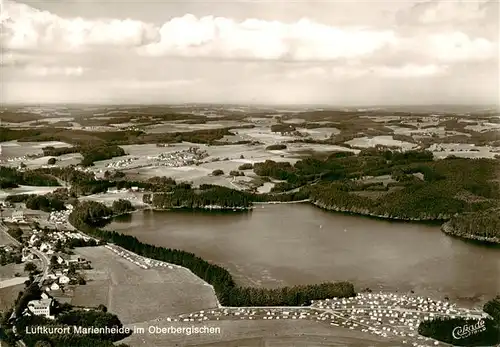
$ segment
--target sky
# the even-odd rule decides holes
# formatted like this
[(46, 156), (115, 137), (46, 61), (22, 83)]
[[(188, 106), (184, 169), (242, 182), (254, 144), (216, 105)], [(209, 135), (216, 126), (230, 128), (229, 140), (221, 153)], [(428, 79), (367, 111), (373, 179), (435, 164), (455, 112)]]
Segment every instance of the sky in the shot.
[(364, 105), (499, 104), (499, 0), (480, 1), (342, 0), (265, 1), (212, 0), (133, 0), (28, 0), (24, 1), (0, 0), (0, 104), (25, 103), (131, 103), (158, 104), (181, 103), (300, 104), (343, 106)]

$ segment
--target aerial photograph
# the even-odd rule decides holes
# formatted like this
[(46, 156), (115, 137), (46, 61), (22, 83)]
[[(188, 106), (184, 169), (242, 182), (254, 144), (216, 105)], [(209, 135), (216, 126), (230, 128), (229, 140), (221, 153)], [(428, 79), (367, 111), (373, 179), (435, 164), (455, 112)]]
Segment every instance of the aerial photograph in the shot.
[(0, 0), (0, 347), (363, 347), (500, 346), (500, 0), (147, 0)]

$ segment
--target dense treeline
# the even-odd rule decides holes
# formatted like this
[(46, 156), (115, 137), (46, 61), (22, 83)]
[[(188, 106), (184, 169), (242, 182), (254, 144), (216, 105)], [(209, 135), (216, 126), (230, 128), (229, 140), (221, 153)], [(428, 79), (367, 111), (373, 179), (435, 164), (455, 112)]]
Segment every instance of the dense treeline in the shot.
[(273, 132), (277, 132), (284, 133), (292, 132), (296, 131), (296, 127), (295, 126), (291, 124), (287, 124), (279, 123), (280, 124), (275, 124), (271, 126), (270, 130)]
[(14, 309), (14, 313), (15, 317), (21, 317), (22, 314), (27, 307), (29, 301), (39, 299), (42, 293), (42, 292), (40, 288), (37, 283), (31, 283), (22, 294), (21, 293), (16, 303)]
[(461, 237), (475, 239), (500, 243), (500, 209), (491, 209), (469, 213), (460, 214), (452, 217), (442, 228), (444, 232)]
[(4, 127), (0, 127), (0, 142), (17, 140), (21, 142), (25, 142), (34, 141), (38, 142), (49, 141), (60, 141), (79, 146), (86, 146), (143, 144), (188, 142), (197, 143), (214, 144), (225, 136), (234, 135), (230, 130), (240, 128), (251, 128), (255, 125), (244, 125), (229, 128), (209, 129), (198, 130), (187, 132), (157, 133), (147, 133), (143, 131), (135, 130), (113, 131), (93, 131), (48, 127), (44, 128), (18, 129), (13, 129)]
[(284, 144), (272, 144), (274, 145), (270, 145), (266, 147), (266, 150), (283, 150), (287, 148), (288, 147)]
[(47, 212), (66, 210), (64, 202), (56, 198), (45, 195), (35, 195), (30, 197), (26, 201), (26, 208), (34, 210), (39, 210)]
[(238, 170), (246, 170), (253, 169), (253, 164), (249, 163), (247, 163), (240, 165), (238, 168)]
[(500, 325), (500, 295), (497, 295), (496, 297), (492, 299), (485, 303), (483, 307), (483, 311), (489, 314), (496, 322), (499, 327)]
[[(254, 172), (258, 175), (286, 181), (278, 184), (274, 187), (273, 192), (287, 191), (303, 186), (302, 190), (315, 204), (328, 209), (392, 218), (418, 220), (446, 220), (459, 213), (485, 210), (498, 205), (500, 197), (500, 186), (493, 180), (495, 171), (499, 169), (498, 161), (487, 159), (458, 159), (432, 160), (432, 153), (427, 151), (394, 152), (385, 150), (371, 149), (362, 151), (357, 155), (340, 156), (331, 155), (326, 158), (309, 157), (294, 164), (269, 161), (254, 164)], [(364, 183), (364, 177), (388, 175), (394, 181), (383, 184)], [(376, 191), (381, 194), (369, 196), (356, 193), (366, 191)]]
[[(429, 337), (456, 346), (494, 346), (500, 342), (500, 332), (492, 319), (468, 319), (460, 318), (436, 318), (432, 320), (425, 320), (420, 323), (418, 329), (418, 333), (423, 336)], [(466, 325), (468, 329), (475, 331), (468, 333), (464, 328)]]
[(129, 200), (122, 199), (118, 199), (118, 200), (113, 201), (111, 209), (115, 215), (118, 215), (130, 212), (135, 210), (135, 209), (132, 204)]
[(30, 194), (22, 194), (10, 195), (6, 197), (5, 201), (12, 203), (25, 203), (27, 208), (34, 210), (40, 210), (46, 212), (58, 211), (65, 210), (65, 199), (56, 192), (54, 193), (49, 193), (44, 195)]
[(195, 209), (204, 208), (207, 206), (218, 206), (231, 209), (234, 208), (248, 208), (253, 204), (247, 193), (220, 186), (215, 186), (211, 188), (201, 190), (177, 188), (172, 190), (171, 192), (154, 194), (151, 201), (154, 206), (158, 208), (182, 208)]
[(70, 222), (79, 229), (90, 235), (117, 245), (143, 256), (175, 264), (188, 268), (196, 275), (212, 285), (221, 304), (228, 306), (251, 306), (300, 305), (309, 304), (311, 300), (316, 300), (334, 297), (347, 297), (355, 295), (353, 284), (347, 282), (331, 283), (325, 283), (317, 285), (299, 286), (288, 288), (272, 289), (258, 289), (238, 287), (227, 270), (217, 265), (211, 264), (191, 253), (179, 250), (160, 247), (143, 243), (133, 236), (120, 234), (116, 232), (99, 229), (92, 226), (92, 222), (97, 222), (96, 217), (109, 214), (109, 210), (101, 204), (93, 202), (83, 202), (70, 214)]
[(78, 147), (60, 147), (56, 148), (52, 146), (48, 146), (43, 148), (42, 147), (43, 155), (46, 156), (56, 157), (61, 156), (67, 154), (77, 153), (82, 149)]
[(162, 177), (155, 177), (151, 178), (146, 181), (136, 181), (117, 179), (112, 178), (106, 179), (95, 179), (94, 174), (78, 170), (71, 166), (66, 167), (58, 167), (38, 169), (34, 171), (56, 177), (66, 182), (71, 185), (70, 195), (76, 196), (96, 194), (105, 192), (110, 188), (115, 188), (119, 189), (135, 187), (141, 188), (152, 191), (165, 191), (176, 185), (176, 182), (170, 178)]
[(81, 165), (86, 166), (90, 166), (94, 165), (94, 162), (99, 161), (110, 159), (116, 157), (123, 156), (127, 153), (120, 147), (116, 145), (102, 145), (100, 146), (93, 146), (82, 149), (81, 153), (83, 157)]
[(41, 186), (59, 186), (57, 179), (52, 176), (33, 170), (19, 171), (14, 168), (0, 166), (0, 189), (4, 189), (15, 188), (20, 185)]

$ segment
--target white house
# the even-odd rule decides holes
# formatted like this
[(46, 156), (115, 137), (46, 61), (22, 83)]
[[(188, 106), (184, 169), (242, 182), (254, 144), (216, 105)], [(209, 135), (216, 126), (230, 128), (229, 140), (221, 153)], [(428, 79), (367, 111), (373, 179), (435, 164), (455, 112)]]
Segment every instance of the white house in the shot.
[(68, 276), (62, 275), (64, 276), (59, 277), (59, 284), (66, 284), (70, 282), (70, 278)]
[(61, 265), (61, 264), (66, 263), (67, 265), (67, 259), (66, 261), (63, 257), (59, 256), (57, 258), (57, 263)]
[(55, 318), (50, 314), (51, 309), (53, 306), (53, 299), (49, 298), (46, 299), (36, 300), (29, 301), (27, 306), (28, 310), (32, 312), (33, 314), (43, 316), (47, 318)]
[(50, 249), (50, 245), (44, 242), (44, 243), (41, 244), (39, 248), (40, 251), (42, 252), (46, 251)]
[(55, 281), (50, 287), (51, 290), (59, 290), (60, 288), (60, 287)]
[(28, 261), (30, 261), (34, 259), (34, 255), (31, 253), (27, 253), (29, 254), (23, 254), (22, 257), (21, 261), (23, 262)]

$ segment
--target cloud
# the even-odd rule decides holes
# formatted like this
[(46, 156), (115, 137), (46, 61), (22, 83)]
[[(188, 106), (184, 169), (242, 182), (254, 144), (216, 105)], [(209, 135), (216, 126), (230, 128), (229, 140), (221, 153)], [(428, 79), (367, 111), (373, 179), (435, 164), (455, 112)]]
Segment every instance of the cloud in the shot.
[(378, 31), (359, 28), (338, 28), (316, 23), (307, 19), (302, 19), (294, 23), (287, 23), (249, 19), (242, 22), (236, 22), (231, 19), (210, 16), (199, 18), (189, 14), (182, 17), (173, 19), (162, 26), (160, 30), (160, 38), (159, 42), (147, 45), (139, 50), (141, 54), (159, 56), (212, 57), (231, 59), (290, 60), (298, 61), (321, 60), (333, 60), (341, 58), (349, 58), (368, 55), (386, 45), (395, 44), (397, 40), (394, 33), (390, 30)]
[[(236, 60), (312, 62), (324, 62), (354, 60), (368, 61), (374, 58), (389, 60), (404, 57), (404, 61), (397, 61), (398, 65), (408, 63), (407, 57), (420, 56), (426, 58), (425, 64), (486, 60), (498, 57), (498, 44), (483, 37), (474, 37), (463, 32), (458, 29), (412, 33), (406, 35), (398, 34), (395, 27), (389, 30), (358, 27), (338, 27), (317, 23), (306, 18), (291, 23), (253, 19), (237, 21), (229, 18), (208, 16), (199, 18), (190, 14), (170, 19), (161, 26), (157, 26), (137, 20), (62, 18), (54, 14), (11, 1), (6, 1), (1, 18), (2, 30), (0, 36), (3, 47), (13, 50), (37, 50), (53, 52), (78, 52), (90, 48), (102, 47), (106, 48), (113, 47), (133, 48), (130, 54), (146, 57), (170, 57)], [(493, 5), (489, 3), (468, 5), (468, 3), (457, 5), (448, 1), (444, 3), (435, 1), (414, 6), (410, 11), (419, 21), (430, 22), (440, 19), (453, 20), (457, 18), (462, 20), (478, 18)], [(446, 17), (440, 13), (451, 6), (456, 10)], [(463, 5), (467, 9), (475, 9), (472, 14), (462, 9)]]
[(6, 52), (2, 50), (1, 52), (0, 50), (0, 66), (25, 66), (30, 59), (30, 56), (26, 54), (15, 52)]
[(331, 70), (334, 76), (351, 79), (354, 79), (362, 77), (377, 78), (389, 78), (393, 79), (404, 78), (409, 78), (430, 77), (445, 74), (448, 67), (432, 64), (426, 65), (406, 64), (401, 66), (382, 66), (360, 67), (336, 67)]
[(82, 76), (85, 69), (80, 66), (76, 67), (65, 67), (47, 66), (27, 65), (24, 71), (31, 75), (44, 77), (47, 76)]
[(411, 24), (436, 24), (451, 23), (455, 24), (481, 21), (488, 16), (493, 8), (493, 2), (497, 2), (497, 0), (484, 1), (456, 0), (434, 0), (417, 3), (408, 9), (401, 10), (398, 16), (401, 23), (405, 22)]
[(461, 32), (450, 32), (448, 33), (435, 34), (430, 36), (427, 43), (429, 52), (432, 52), (435, 57), (441, 61), (454, 62), (472, 61), (491, 60), (498, 57), (498, 43), (495, 43), (483, 38), (472, 38)]
[(150, 24), (135, 20), (128, 19), (124, 20), (107, 19), (97, 20), (89, 20), (78, 18), (65, 19), (46, 11), (42, 11), (26, 5), (6, 0), (3, 6), (0, 21), (1, 28), (0, 38), (2, 46), (8, 49), (38, 49), (45, 48), (51, 50), (75, 50), (87, 46), (138, 46), (153, 42), (157, 39), (158, 35), (156, 28)]

